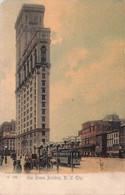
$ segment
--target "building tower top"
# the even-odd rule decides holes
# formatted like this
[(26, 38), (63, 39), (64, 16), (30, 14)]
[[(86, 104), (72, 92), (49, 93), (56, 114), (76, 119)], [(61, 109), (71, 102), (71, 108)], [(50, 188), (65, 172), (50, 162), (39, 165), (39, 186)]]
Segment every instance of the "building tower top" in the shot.
[(15, 29), (17, 29), (19, 24), (20, 24), (20, 22), (27, 25), (28, 24), (35, 25), (39, 25), (43, 27), (43, 21), (45, 9), (44, 5), (28, 4), (24, 4), (22, 7), (22, 9), (20, 11), (15, 24)]

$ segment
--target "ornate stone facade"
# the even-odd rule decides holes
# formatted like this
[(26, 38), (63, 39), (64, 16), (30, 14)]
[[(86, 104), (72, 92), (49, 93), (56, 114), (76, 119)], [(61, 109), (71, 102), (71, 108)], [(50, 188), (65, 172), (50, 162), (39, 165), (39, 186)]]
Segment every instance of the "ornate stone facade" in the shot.
[(32, 5), (24, 4), (19, 14), (15, 25), (16, 33), (16, 125), (17, 139), (16, 150), (18, 155), (29, 154), (34, 153), (34, 144), (36, 144), (36, 147), (39, 147), (40, 143), (43, 142), (45, 143), (49, 141), (50, 128), (49, 119), (49, 89), (50, 81), (49, 83), (50, 71), (50, 28), (44, 28), (43, 22), (44, 14), (45, 9), (43, 5)]

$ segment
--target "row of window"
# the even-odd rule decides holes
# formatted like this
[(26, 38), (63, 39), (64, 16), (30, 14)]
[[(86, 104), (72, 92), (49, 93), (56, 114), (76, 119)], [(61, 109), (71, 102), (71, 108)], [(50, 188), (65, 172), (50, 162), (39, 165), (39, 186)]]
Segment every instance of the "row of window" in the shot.
[[(35, 132), (33, 133), (28, 134), (30, 135), (26, 135), (20, 138), (18, 138), (18, 141), (21, 140), (29, 138), (32, 138), (33, 136), (36, 137), (37, 135), (37, 133)], [(44, 131), (42, 131), (42, 136), (45, 136), (46, 132)]]
[[(33, 56), (31, 53), (30, 60), (27, 60), (27, 62), (24, 66), (24, 70), (23, 68), (24, 72), (24, 78), (26, 78), (29, 74), (29, 73), (33, 71)], [(46, 51), (47, 51), (45, 46), (42, 46), (41, 49), (41, 63), (42, 65), (46, 64)], [(35, 48), (34, 55), (34, 60), (36, 66), (37, 60), (37, 51)], [(21, 80), (24, 80), (21, 78), (21, 74), (19, 71), (18, 75), (19, 79), (19, 86), (21, 84)], [(45, 74), (43, 74), (42, 77), (45, 78)]]
[(114, 138), (117, 138), (119, 134), (117, 133), (113, 133), (111, 134), (107, 134), (107, 138), (109, 139), (112, 138), (110, 139)]
[(110, 147), (106, 149), (108, 150), (106, 151), (119, 151), (119, 147), (116, 148)]
[(113, 139), (115, 140), (108, 140), (107, 145), (119, 144), (119, 140), (117, 139)]
[[(22, 114), (21, 112), (21, 115), (19, 114), (18, 119), (19, 121), (21, 116), (21, 122), (21, 123), (27, 121), (25, 120), (30, 120), (28, 119), (32, 118), (33, 114), (32, 111), (29, 116), (28, 114), (26, 118), (24, 113)], [(35, 118), (36, 114), (36, 110), (34, 110), (34, 122), (36, 119)], [(24, 119), (23, 117), (24, 115)], [(20, 124), (20, 121), (19, 122)]]

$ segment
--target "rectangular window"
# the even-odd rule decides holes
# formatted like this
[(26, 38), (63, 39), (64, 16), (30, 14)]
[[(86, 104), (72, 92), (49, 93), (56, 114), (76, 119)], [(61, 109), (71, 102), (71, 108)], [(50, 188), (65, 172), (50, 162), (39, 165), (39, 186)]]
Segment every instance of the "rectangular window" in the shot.
[(30, 120), (30, 126), (32, 124), (32, 120)]
[(32, 111), (32, 107), (30, 107), (30, 113)]
[(42, 122), (45, 122), (45, 116), (42, 117)]
[(45, 109), (42, 109), (42, 114), (45, 114)]
[(45, 136), (45, 131), (42, 131), (42, 136)]
[(45, 79), (45, 73), (42, 73), (42, 79)]
[(42, 141), (45, 145), (45, 139), (42, 139)]
[(45, 107), (45, 102), (42, 102), (42, 107)]
[(42, 124), (42, 129), (45, 129), (45, 124)]
[(42, 100), (45, 100), (46, 96), (44, 95), (42, 95)]
[(42, 86), (45, 86), (45, 80), (42, 80)]
[(42, 93), (45, 93), (45, 87), (42, 87)]
[(30, 118), (32, 118), (32, 112), (30, 115)]

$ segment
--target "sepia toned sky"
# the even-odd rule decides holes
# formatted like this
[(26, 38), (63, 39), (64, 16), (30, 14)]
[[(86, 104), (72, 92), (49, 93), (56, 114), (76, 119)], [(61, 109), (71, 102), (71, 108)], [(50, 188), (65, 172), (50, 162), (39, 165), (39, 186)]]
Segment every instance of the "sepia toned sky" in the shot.
[(59, 141), (64, 137), (75, 135), (81, 128), (81, 123), (91, 120), (103, 119), (106, 114), (117, 113), (120, 118), (125, 118), (125, 1), (123, 0), (72, 0), (5, 0), (0, 5), (0, 124), (5, 121), (10, 121), (12, 118), (15, 119), (15, 53), (15, 34), (14, 25), (18, 14), (21, 8), (23, 3), (32, 3), (45, 5), (44, 27), (51, 27), (51, 80), (50, 87), (51, 91), (50, 102), (51, 107), (50, 112), (51, 121), (50, 125), (51, 129), (51, 141)]

